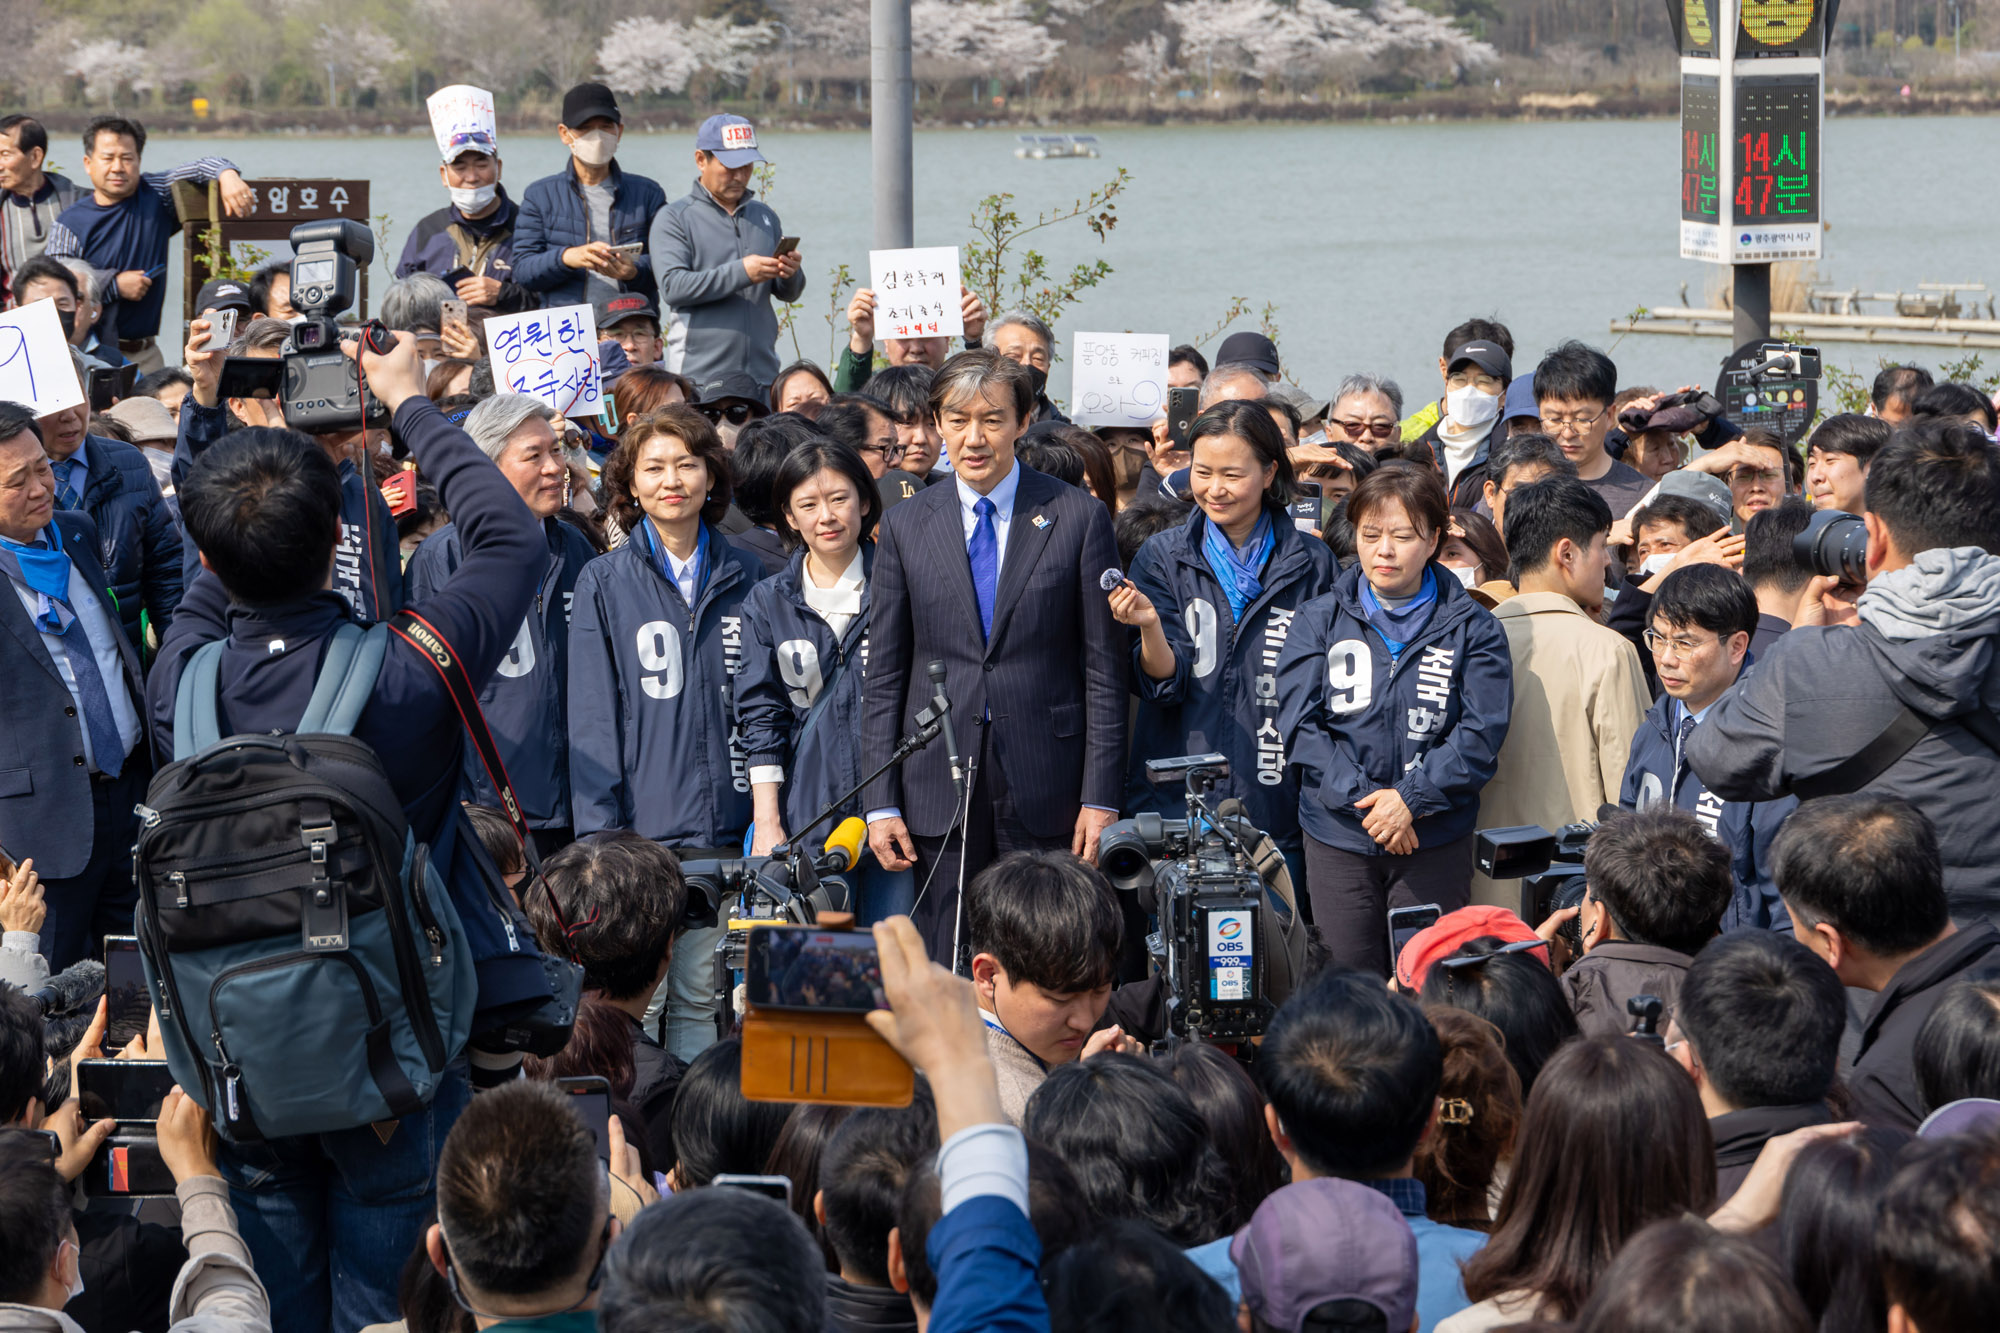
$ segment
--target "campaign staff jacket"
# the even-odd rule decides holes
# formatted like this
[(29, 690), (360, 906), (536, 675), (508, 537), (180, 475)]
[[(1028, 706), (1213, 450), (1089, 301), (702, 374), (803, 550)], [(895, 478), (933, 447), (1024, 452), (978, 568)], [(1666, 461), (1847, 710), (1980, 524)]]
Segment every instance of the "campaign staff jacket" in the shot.
[[(870, 605), (866, 578), (875, 558), (871, 541), (863, 545), (864, 585), (860, 611), (841, 637), (802, 597), (804, 551), (795, 553), (785, 570), (753, 587), (743, 603), (745, 635), (744, 666), (737, 681), (736, 704), (742, 744), (749, 766), (780, 765), (786, 770), (780, 803), (788, 835), (820, 815), (828, 802), (849, 792), (861, 779), (860, 730)], [(842, 807), (841, 816), (864, 813), (857, 795)], [(811, 731), (801, 730), (811, 714)], [(818, 838), (832, 829), (816, 830)]]
[[(535, 596), (506, 653), (478, 697), (526, 819), (534, 828), (561, 829), (570, 827), (566, 711), (568, 639), (575, 588), (584, 567), (597, 553), (580, 530), (552, 517), (541, 522), (548, 557), (536, 583)], [(425, 539), (412, 557), (408, 572), (412, 599), (421, 601), (446, 582), (462, 559), (462, 539), (455, 524), (449, 524)], [(465, 798), (498, 809), (500, 801), (477, 753), (468, 748), (462, 769)]]
[[(393, 616), (406, 602), (398, 531), (393, 517), (377, 486), (367, 483), (350, 459), (342, 458), (336, 465), (342, 488), (340, 531), (335, 553), (333, 588), (354, 609), (356, 619), (366, 624)], [(190, 396), (183, 401), (170, 476), (178, 498), (195, 460), (231, 430), (227, 410), (221, 403), (212, 408), (203, 407)], [(182, 570), (184, 586), (191, 588), (200, 569), (199, 551), (192, 537), (183, 533)]]
[[(1794, 795), (1766, 801), (1730, 801), (1711, 791), (1688, 764), (1684, 747), (1676, 747), (1676, 700), (1662, 693), (1634, 734), (1618, 802), (1626, 809), (1646, 809), (1665, 802), (1694, 815), (1707, 830), (1730, 849), (1736, 893), (1720, 927), (1725, 931), (1746, 926), (1789, 930), (1792, 924), (1769, 871), (1770, 847), (1782, 823), (1800, 803)], [(1743, 671), (1752, 668), (1747, 659)]]
[(1273, 549), (1260, 575), (1263, 592), (1246, 606), (1242, 623), (1234, 622), (1227, 596), (1201, 548), (1210, 522), (1198, 508), (1183, 526), (1150, 537), (1134, 558), (1128, 577), (1154, 605), (1175, 660), (1174, 675), (1158, 681), (1145, 673), (1135, 635), (1131, 675), (1139, 700), (1126, 791), (1127, 812), (1150, 810), (1175, 817), (1185, 812), (1182, 788), (1153, 786), (1145, 779), (1145, 760), (1219, 751), (1228, 757), (1232, 770), (1226, 793), (1241, 799), (1251, 821), (1285, 847), (1299, 846), (1298, 780), (1287, 764), (1285, 734), (1280, 728), (1277, 665), (1300, 607), (1331, 590), (1339, 573), (1332, 551), (1322, 542), (1300, 533), (1283, 509), (1271, 512)]
[(575, 831), (579, 836), (604, 829), (628, 829), (671, 847), (714, 848), (738, 844), (752, 817), (747, 763), (734, 729), (733, 689), (744, 662), (743, 601), (762, 573), (757, 563), (709, 526), (706, 571), (692, 608), (655, 562), (643, 533), (588, 563), (576, 585), (569, 662), (570, 780)]
[(1357, 565), (1342, 572), (1333, 591), (1300, 608), (1279, 663), (1280, 729), (1292, 739), (1291, 761), (1300, 769), (1300, 821), (1305, 831), (1322, 843), (1361, 855), (1386, 854), (1364, 830), (1355, 802), (1378, 789), (1394, 788), (1409, 806), (1420, 847), (1436, 847), (1468, 835), (1477, 823), (1480, 791), (1493, 776), (1512, 708), (1512, 665), (1504, 631), (1446, 568), (1431, 567), (1438, 594), (1430, 619), (1395, 659), (1383, 638), (1364, 616), (1361, 603), (1362, 571)]

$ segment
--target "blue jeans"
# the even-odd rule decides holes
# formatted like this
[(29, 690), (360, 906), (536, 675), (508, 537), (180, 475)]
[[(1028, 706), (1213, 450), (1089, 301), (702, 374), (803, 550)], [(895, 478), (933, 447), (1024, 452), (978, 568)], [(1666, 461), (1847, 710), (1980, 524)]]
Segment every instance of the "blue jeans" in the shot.
[(219, 1161), (252, 1261), (270, 1296), (273, 1328), (302, 1333), (353, 1333), (364, 1326), (398, 1320), (397, 1290), (401, 1268), (434, 1218), (436, 1162), (444, 1139), (472, 1096), (462, 1060), (446, 1071), (429, 1106), (390, 1124), (386, 1142), (371, 1125), (337, 1132), (239, 1144), (222, 1141)]

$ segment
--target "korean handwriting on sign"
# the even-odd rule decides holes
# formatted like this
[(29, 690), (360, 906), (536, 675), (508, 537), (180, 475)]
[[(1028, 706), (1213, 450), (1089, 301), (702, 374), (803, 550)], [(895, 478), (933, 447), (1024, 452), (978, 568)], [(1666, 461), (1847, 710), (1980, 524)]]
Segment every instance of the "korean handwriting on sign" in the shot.
[(875, 323), (878, 334), (890, 338), (951, 337), (963, 333), (960, 266), (956, 247), (870, 251), (871, 285), (876, 301)]
[(590, 307), (578, 305), (497, 317), (485, 321), (489, 345), (499, 375), (508, 390), (536, 396), (565, 416), (595, 416), (601, 411), (601, 383), (594, 315)]
[(1147, 427), (1163, 410), (1166, 392), (1167, 339), (1165, 334), (1077, 333), (1072, 335), (1072, 410), (1078, 424), (1137, 427)]

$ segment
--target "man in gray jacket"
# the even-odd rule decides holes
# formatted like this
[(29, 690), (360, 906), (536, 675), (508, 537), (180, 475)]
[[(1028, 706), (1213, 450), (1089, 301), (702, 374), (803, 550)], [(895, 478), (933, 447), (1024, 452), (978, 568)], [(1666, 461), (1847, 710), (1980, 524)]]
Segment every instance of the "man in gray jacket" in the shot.
[(1903, 797), (1929, 817), (1937, 829), (1953, 918), (2000, 917), (2000, 823), (1992, 808), (2000, 777), (2000, 590), (2000, 546), (2000, 458), (1982, 431), (1962, 422), (1920, 418), (1901, 427), (1873, 461), (1866, 484), (1867, 580), (1855, 626), (1798, 627), (1776, 641), (1757, 665), (1717, 702), (1689, 738), (1686, 757), (1709, 790), (1728, 800), (1769, 800), (1792, 793), (1804, 798), (1858, 791)]
[(695, 157), (699, 175), (690, 194), (661, 208), (652, 224), (649, 243), (663, 306), (671, 308), (666, 354), (666, 367), (701, 385), (743, 372), (767, 393), (779, 369), (776, 347), (778, 328), (771, 297), (795, 304), (806, 289), (797, 248), (778, 254), (783, 228), (776, 214), (748, 188), (754, 164), (763, 162), (751, 121), (725, 114), (709, 117), (698, 130)]

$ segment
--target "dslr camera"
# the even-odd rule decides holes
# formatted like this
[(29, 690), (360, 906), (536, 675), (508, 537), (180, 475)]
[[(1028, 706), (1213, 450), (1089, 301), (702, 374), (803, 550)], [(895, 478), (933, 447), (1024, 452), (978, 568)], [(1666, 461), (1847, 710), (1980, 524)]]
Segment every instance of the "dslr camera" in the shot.
[[(1587, 886), (1584, 857), (1589, 840), (1598, 827), (1598, 821), (1579, 821), (1552, 832), (1538, 825), (1505, 827), (1477, 831), (1474, 861), (1479, 872), (1493, 879), (1519, 878), (1521, 882), (1520, 918), (1531, 926), (1537, 926), (1555, 912), (1580, 905)], [(1583, 954), (1580, 918), (1574, 918), (1558, 929), (1575, 957)], [(1599, 810), (1600, 818), (1618, 808), (1612, 805)]]
[(1150, 957), (1167, 987), (1168, 1026), (1173, 1038), (1203, 1041), (1244, 1041), (1263, 1034), (1276, 1007), (1270, 989), (1265, 887), (1250, 850), (1264, 836), (1241, 818), (1217, 813), (1206, 798), (1230, 773), (1229, 761), (1219, 753), (1147, 761), (1147, 779), (1156, 786), (1182, 780), (1186, 786), (1187, 818), (1171, 820), (1150, 812), (1112, 823), (1102, 835), (1099, 861), (1114, 888), (1139, 894), (1158, 924), (1146, 941)]
[(1831, 509), (1816, 511), (1805, 528), (1794, 537), (1793, 550), (1795, 559), (1816, 574), (1852, 585), (1866, 583), (1867, 534), (1864, 520), (1853, 514)]
[[(291, 267), (291, 304), (304, 318), (294, 329), (290, 347), (283, 357), (282, 396), (286, 426), (309, 433), (388, 426), (389, 414), (382, 403), (365, 392), (357, 362), (343, 354), (338, 316), (357, 300), (360, 268), (372, 262), (375, 247), (373, 236), (364, 224), (351, 218), (300, 223), (290, 231), (289, 241), (295, 251)], [(393, 338), (372, 324), (366, 333), (388, 341), (371, 341), (371, 349), (380, 352), (393, 345)]]

